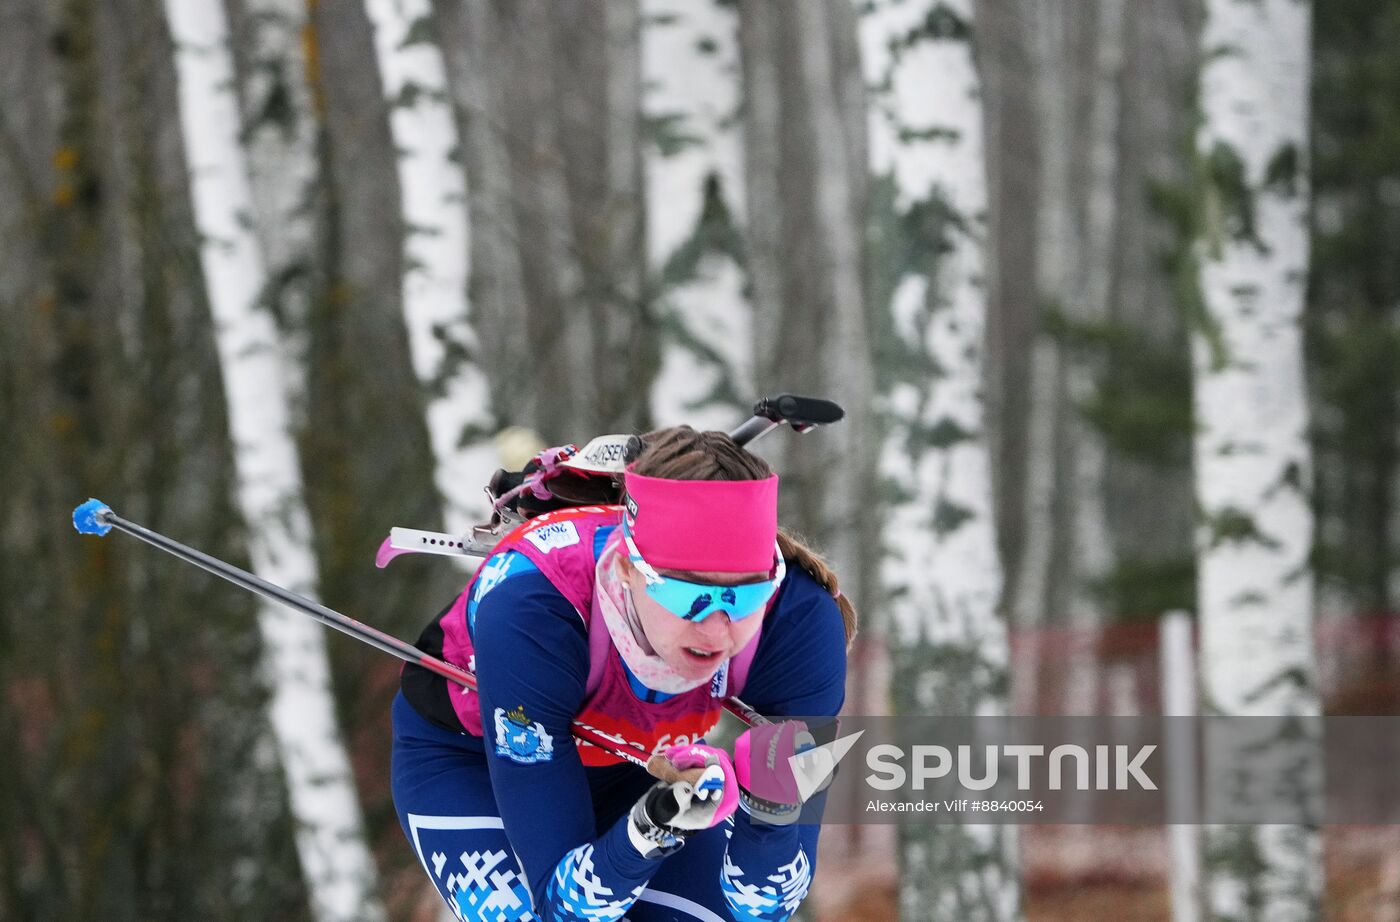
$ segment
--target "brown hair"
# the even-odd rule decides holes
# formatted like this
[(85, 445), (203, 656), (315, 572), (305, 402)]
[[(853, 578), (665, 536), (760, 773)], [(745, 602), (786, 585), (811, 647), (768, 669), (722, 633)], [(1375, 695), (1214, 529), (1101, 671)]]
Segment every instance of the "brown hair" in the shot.
[[(632, 468), (640, 475), (677, 480), (758, 480), (770, 477), (772, 470), (766, 461), (742, 448), (725, 433), (717, 431), (698, 431), (689, 426), (683, 425), (654, 431), (642, 437), (643, 447)], [(801, 567), (835, 598), (842, 616), (848, 647), (857, 630), (857, 613), (851, 601), (840, 592), (837, 577), (823, 558), (790, 532), (780, 529), (778, 535), (779, 549), (785, 559)]]

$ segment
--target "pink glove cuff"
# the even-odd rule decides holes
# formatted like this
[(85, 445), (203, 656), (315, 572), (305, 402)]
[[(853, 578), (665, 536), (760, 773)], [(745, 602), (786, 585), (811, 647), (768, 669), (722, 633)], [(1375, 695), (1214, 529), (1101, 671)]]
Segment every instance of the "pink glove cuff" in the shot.
[(805, 723), (798, 721), (784, 721), (779, 723), (754, 726), (742, 733), (736, 740), (734, 762), (739, 784), (752, 795), (775, 804), (801, 804), (802, 800), (789, 760), (800, 748), (805, 749), (814, 744)]
[(724, 787), (719, 804), (710, 827), (718, 825), (735, 813), (739, 798), (739, 784), (734, 765), (725, 750), (703, 744), (688, 744), (669, 747), (662, 752), (678, 769), (702, 768), (717, 763), (724, 773)]

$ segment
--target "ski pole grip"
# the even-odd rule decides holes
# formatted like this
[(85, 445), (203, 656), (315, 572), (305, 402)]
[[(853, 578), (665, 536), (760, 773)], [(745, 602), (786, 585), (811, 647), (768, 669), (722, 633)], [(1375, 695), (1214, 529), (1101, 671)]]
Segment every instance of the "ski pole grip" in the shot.
[(682, 780), (690, 782), (692, 785), (697, 784), (704, 771), (703, 766), (680, 771), (663, 753), (655, 753), (649, 759), (646, 767), (649, 774), (661, 781), (667, 783), (674, 783)]
[(806, 432), (820, 425), (835, 423), (844, 417), (844, 410), (834, 402), (822, 399), (789, 394), (782, 394), (762, 399), (755, 405), (751, 418), (729, 433), (730, 437), (740, 445), (751, 443), (784, 423), (789, 423), (796, 432)]
[(844, 410), (836, 403), (823, 399), (786, 394), (762, 399), (756, 405), (753, 411), (754, 416), (766, 418), (778, 422), (787, 422), (795, 427), (825, 425), (837, 422), (844, 417)]

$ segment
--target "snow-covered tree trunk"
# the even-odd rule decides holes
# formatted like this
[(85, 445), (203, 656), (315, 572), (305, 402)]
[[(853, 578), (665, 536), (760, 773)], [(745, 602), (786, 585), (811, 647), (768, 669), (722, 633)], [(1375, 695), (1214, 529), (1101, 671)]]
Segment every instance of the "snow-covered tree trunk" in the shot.
[(398, 151), (398, 174), (405, 231), (405, 266), (402, 295), (413, 365), (425, 392), (429, 430), (436, 464), (435, 481), (445, 500), (444, 519), (448, 532), (465, 533), (488, 512), (482, 490), (497, 466), (497, 453), (490, 437), (499, 427), (491, 411), (489, 388), (479, 366), (479, 347), (467, 299), (467, 264), (470, 248), (465, 182), (455, 121), (448, 95), (443, 54), (433, 41), (429, 0), (366, 0), (366, 9), (374, 28), (376, 54), (388, 105), (392, 138)]
[[(1310, 4), (1301, 0), (1209, 0), (1203, 40), (1202, 121), (1196, 144), (1208, 177), (1199, 244), (1203, 312), (1193, 333), (1196, 493), (1203, 520), (1198, 530), (1198, 584), (1204, 713), (1224, 715), (1317, 715), (1320, 711), (1312, 638), (1313, 586), (1309, 560), (1314, 525), (1308, 499), (1312, 475), (1299, 322), (1308, 260), (1307, 131), (1310, 59)], [(1312, 825), (1214, 826), (1206, 830), (1206, 893), (1210, 914), (1215, 919), (1302, 920), (1317, 918), (1322, 878), (1319, 835)], [(1250, 741), (1256, 751), (1290, 761), (1293, 770), (1272, 786), (1237, 765), (1229, 770), (1241, 797), (1287, 799), (1316, 817), (1320, 767), (1315, 740), (1293, 726), (1271, 737)], [(1226, 771), (1217, 765), (1209, 776), (1222, 777)]]
[[(885, 511), (883, 581), (893, 623), (895, 709), (908, 714), (1005, 715), (1008, 639), (999, 607), (1003, 576), (996, 547), (983, 393), (983, 362), (987, 307), (985, 269), (987, 190), (981, 93), (972, 50), (972, 2), (878, 3), (862, 17), (861, 30), (864, 67), (871, 90), (871, 164), (876, 180), (891, 179), (898, 224), (911, 230), (911, 238), (897, 242), (913, 255), (894, 278), (891, 310), (896, 341), (916, 373), (899, 375), (884, 399), (890, 423), (880, 475), (898, 489), (899, 499)], [(901, 906), (904, 917), (1005, 921), (1020, 917), (1014, 826), (934, 824), (900, 828)]]
[[(273, 319), (258, 303), (267, 275), (248, 221), (252, 206), (245, 161), (239, 141), (239, 119), (223, 8), (218, 0), (168, 0), (165, 7), (177, 51), (181, 114), (197, 228), (202, 238), (201, 260), (216, 331), (238, 479), (238, 500), (248, 527), (253, 568), (257, 575), (302, 594), (315, 596), (317, 577), (295, 446), (290, 435), (285, 372)], [(350, 767), (335, 719), (322, 626), (303, 616), (264, 602), (259, 615), (272, 690), (271, 721), (287, 779), (299, 853), (317, 920), (383, 918), (376, 896), (374, 865), (366, 845)]]
[(684, 421), (699, 428), (728, 429), (749, 409), (754, 398), (752, 379), (752, 308), (746, 295), (741, 232), (744, 193), (741, 142), (737, 127), (739, 102), (738, 19), (732, 8), (716, 0), (644, 0), (642, 56), (647, 152), (648, 257), (663, 341), (660, 370), (652, 389), (651, 413), (659, 426)]
[(243, 130), (251, 190), (253, 227), (266, 273), (265, 301), (283, 321), (281, 331), (294, 413), (304, 392), (305, 321), (309, 306), (310, 266), (315, 229), (311, 198), (316, 173), (315, 126), (304, 52), (305, 33), (308, 26), (306, 0), (242, 0), (250, 25), (242, 92)]

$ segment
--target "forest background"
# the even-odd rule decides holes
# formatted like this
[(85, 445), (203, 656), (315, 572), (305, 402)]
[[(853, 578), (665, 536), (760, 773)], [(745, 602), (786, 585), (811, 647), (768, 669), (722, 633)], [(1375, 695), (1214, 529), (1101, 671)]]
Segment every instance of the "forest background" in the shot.
[[(817, 435), (772, 434), (760, 447), (784, 477), (783, 519), (830, 555), (863, 616), (846, 707), (852, 713), (1154, 713), (1159, 707), (1158, 622), (1174, 611), (1198, 620), (1203, 697), (1226, 710), (1242, 648), (1208, 624), (1251, 624), (1201, 578), (1223, 544), (1288, 558), (1286, 636), (1255, 654), (1293, 688), (1280, 708), (1343, 714), (1396, 714), (1400, 679), (1400, 0), (963, 0), (568, 0), (167, 0), (6, 0), (0, 7), (0, 669), (0, 918), (435, 918), (432, 893), (398, 827), (388, 795), (388, 704), (398, 684), (395, 662), (337, 635), (286, 635), (252, 597), (126, 539), (82, 540), (67, 525), (74, 504), (98, 495), (128, 518), (319, 597), (325, 604), (408, 640), (459, 590), (467, 573), (446, 560), (410, 558), (378, 571), (373, 554), (391, 525), (461, 531), (486, 513), (480, 488), (497, 465), (520, 461), (521, 427), (550, 445), (681, 422), (731, 429), (759, 395), (786, 390), (840, 401), (848, 420)], [(808, 918), (1168, 918), (1171, 866), (1163, 831), (1086, 827), (911, 831), (828, 829)], [(1204, 906), (1225, 919), (1232, 885), (1270, 867), (1291, 867), (1301, 917), (1400, 919), (1400, 866), (1394, 830), (1326, 828), (1291, 846), (1206, 846)], [(1258, 267), (1281, 339), (1259, 346), (1259, 405), (1211, 388), (1230, 329), (1209, 274), (1237, 242), (1293, 262)], [(1211, 427), (1265, 425), (1278, 416), (1294, 427), (1271, 486), (1303, 499), (1280, 534), (1247, 502), (1210, 506), (1225, 481), (1209, 461)], [(1264, 124), (1298, 128), (1260, 163), (1228, 149), (1210, 68), (1231, 57), (1267, 70)], [(1256, 60), (1209, 29), (1248, 14), (1278, 60)], [(322, 828), (299, 792), (321, 787), (351, 798), (352, 811)], [(362, 844), (318, 859), (317, 842)]]

